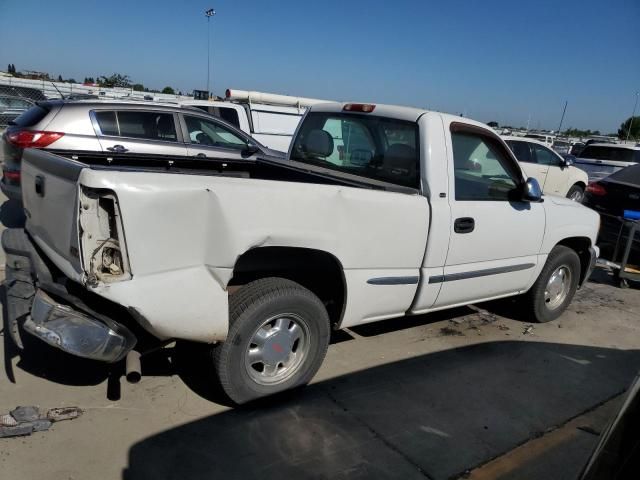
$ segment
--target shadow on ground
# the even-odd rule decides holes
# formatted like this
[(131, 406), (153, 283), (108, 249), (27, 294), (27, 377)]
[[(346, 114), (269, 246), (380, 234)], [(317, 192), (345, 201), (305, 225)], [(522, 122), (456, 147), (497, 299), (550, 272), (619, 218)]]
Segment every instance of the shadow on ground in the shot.
[(435, 353), (377, 367), (316, 384), (298, 392), (222, 413), (169, 430), (141, 441), (130, 448), (128, 468), (123, 473), (124, 479), (299, 478), (355, 478), (442, 479), (454, 477), (596, 406), (622, 392), (633, 378), (640, 364), (640, 352), (590, 347), (531, 342), (492, 342)]

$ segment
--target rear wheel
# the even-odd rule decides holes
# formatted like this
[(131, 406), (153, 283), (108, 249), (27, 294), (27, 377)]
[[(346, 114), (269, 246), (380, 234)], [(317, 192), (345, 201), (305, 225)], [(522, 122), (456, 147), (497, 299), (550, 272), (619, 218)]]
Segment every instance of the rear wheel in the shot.
[(575, 251), (565, 246), (556, 246), (551, 252), (537, 280), (524, 298), (531, 311), (534, 320), (541, 323), (551, 321), (559, 317), (566, 309), (574, 297), (578, 285), (581, 269), (580, 259)]
[(307, 384), (319, 369), (327, 351), (330, 333), (330, 322), (325, 307), (316, 295), (295, 282), (280, 278), (265, 278), (247, 284), (230, 297), (230, 329), (225, 343), (212, 347), (213, 363), (220, 386), (229, 398), (238, 404)]
[(579, 203), (583, 202), (584, 196), (584, 190), (581, 186), (576, 184), (571, 187), (567, 194), (567, 198), (568, 198)]

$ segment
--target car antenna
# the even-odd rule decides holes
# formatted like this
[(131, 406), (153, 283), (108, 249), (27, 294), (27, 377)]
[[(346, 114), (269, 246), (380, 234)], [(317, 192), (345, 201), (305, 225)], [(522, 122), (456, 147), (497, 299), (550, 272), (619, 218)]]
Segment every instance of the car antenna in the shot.
[(62, 99), (63, 99), (64, 101), (65, 97), (55, 84), (54, 82), (50, 80), (50, 84), (51, 82), (52, 84), (57, 91), (61, 98)]

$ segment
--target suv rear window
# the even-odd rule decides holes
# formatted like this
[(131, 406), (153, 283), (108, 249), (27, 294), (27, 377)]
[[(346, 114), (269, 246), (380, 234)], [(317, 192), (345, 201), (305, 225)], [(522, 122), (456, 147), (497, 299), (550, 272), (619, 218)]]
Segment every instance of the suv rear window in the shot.
[(148, 140), (177, 141), (177, 137), (173, 114), (169, 113), (132, 111), (100, 111), (95, 113), (95, 117), (98, 124), (103, 135), (148, 139)]
[(418, 127), (416, 123), (372, 115), (315, 112), (308, 114), (303, 123), (292, 150), (291, 158), (296, 161), (313, 164), (331, 169), (413, 188), (419, 188), (419, 172)]
[(602, 146), (587, 146), (580, 154), (581, 158), (595, 159), (600, 160), (605, 160), (640, 163), (640, 151), (635, 151), (631, 149)]
[(50, 112), (50, 108), (42, 105), (36, 105), (24, 112), (14, 119), (11, 124), (23, 127), (30, 127), (35, 125), (44, 119), (49, 112)]

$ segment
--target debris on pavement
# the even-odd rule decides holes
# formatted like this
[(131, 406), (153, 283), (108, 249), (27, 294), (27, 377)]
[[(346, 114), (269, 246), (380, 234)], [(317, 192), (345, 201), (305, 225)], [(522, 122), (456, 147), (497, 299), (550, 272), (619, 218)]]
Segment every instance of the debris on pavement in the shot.
[(506, 331), (511, 329), (507, 326), (503, 324), (499, 324), (501, 325), (498, 325), (498, 329), (502, 331)]
[(53, 408), (47, 411), (46, 415), (41, 415), (38, 407), (34, 406), (19, 406), (7, 414), (0, 415), (0, 438), (32, 435), (31, 433), (48, 430), (54, 422), (78, 418), (82, 414), (82, 410), (77, 407), (71, 407)]
[(523, 331), (523, 335), (532, 334), (533, 332), (534, 326), (532, 325), (526, 325)]
[(463, 336), (464, 334), (458, 330), (449, 326), (445, 326), (440, 329), (440, 334), (444, 336)]

